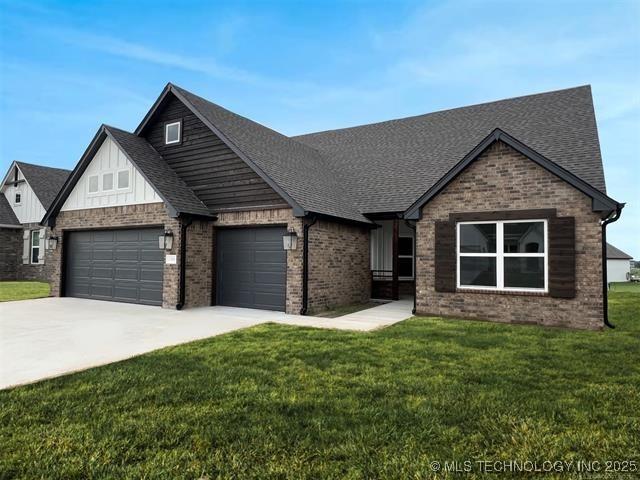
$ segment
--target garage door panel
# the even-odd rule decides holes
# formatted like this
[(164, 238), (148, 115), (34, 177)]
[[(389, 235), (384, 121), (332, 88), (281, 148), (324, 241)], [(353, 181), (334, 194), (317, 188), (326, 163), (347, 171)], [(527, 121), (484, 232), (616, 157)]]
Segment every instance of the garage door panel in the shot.
[(285, 307), (286, 275), (286, 252), (283, 248), (282, 237), (287, 231), (282, 227), (266, 227), (262, 228), (243, 228), (218, 231), (217, 246), (217, 304), (233, 306), (284, 311)]
[(115, 239), (115, 233), (118, 230), (107, 230), (105, 231), (94, 231), (92, 241), (97, 244), (105, 242), (113, 242)]
[(69, 233), (65, 283), (67, 296), (158, 305), (162, 305), (162, 296), (164, 253), (158, 246), (157, 238), (162, 233), (162, 229), (126, 229), (122, 230), (73, 232)]

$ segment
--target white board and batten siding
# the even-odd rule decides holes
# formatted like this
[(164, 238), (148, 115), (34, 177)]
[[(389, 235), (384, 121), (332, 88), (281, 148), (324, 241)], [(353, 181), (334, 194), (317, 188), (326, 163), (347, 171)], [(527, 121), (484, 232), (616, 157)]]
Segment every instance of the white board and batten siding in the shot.
[[(40, 222), (46, 213), (42, 204), (28, 183), (18, 167), (18, 180), (22, 181), (16, 185), (10, 182), (13, 178), (13, 173), (11, 173), (11, 179), (9, 179), (3, 189), (4, 194), (11, 206), (20, 224), (35, 223)], [(19, 204), (15, 203), (16, 192), (20, 194), (21, 200)]]
[[(63, 205), (61, 211), (81, 210), (86, 209), (163, 202), (155, 190), (111, 139), (107, 137), (98, 150)], [(129, 171), (129, 184), (127, 188), (118, 188), (118, 174), (125, 171)], [(98, 192), (89, 192), (89, 179), (96, 176), (98, 180)], [(102, 188), (108, 183), (109, 173), (113, 184), (111, 188)]]

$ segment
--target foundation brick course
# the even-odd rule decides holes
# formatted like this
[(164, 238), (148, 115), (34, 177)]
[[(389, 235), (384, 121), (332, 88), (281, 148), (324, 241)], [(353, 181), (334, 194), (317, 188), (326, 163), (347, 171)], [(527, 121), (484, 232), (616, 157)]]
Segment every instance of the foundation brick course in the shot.
[[(417, 223), (417, 314), (447, 316), (513, 323), (523, 323), (586, 329), (601, 329), (603, 324), (601, 233), (598, 214), (591, 211), (591, 199), (568, 184), (501, 142), (496, 142), (422, 209), (422, 217)], [(448, 220), (450, 213), (533, 209), (556, 208), (558, 217), (575, 216), (576, 254), (576, 297), (571, 299), (552, 298), (547, 295), (524, 295), (505, 293), (436, 292), (434, 286), (434, 220)]]

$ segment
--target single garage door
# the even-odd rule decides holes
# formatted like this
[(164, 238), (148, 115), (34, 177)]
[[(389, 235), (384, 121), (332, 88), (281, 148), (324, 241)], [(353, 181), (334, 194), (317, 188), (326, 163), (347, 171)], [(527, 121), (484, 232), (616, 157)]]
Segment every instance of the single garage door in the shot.
[(127, 229), (125, 230), (110, 230), (71, 232), (66, 240), (66, 265), (65, 292), (66, 296), (152, 305), (162, 305), (162, 295), (164, 251), (158, 248), (158, 236), (163, 233), (163, 229)]
[(286, 228), (276, 227), (246, 228), (218, 230), (217, 239), (217, 303), (221, 305), (282, 311), (285, 311), (286, 283), (286, 252), (283, 247), (282, 237), (286, 232)]

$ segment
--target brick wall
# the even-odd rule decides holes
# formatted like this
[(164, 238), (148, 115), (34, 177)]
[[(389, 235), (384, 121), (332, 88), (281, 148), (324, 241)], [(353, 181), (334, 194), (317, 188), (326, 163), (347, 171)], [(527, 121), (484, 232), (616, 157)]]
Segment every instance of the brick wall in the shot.
[(346, 224), (320, 220), (309, 229), (309, 303), (308, 307), (310, 312), (315, 312), (325, 310), (344, 305), (369, 301), (371, 291), (370, 256), (370, 232), (369, 228)]
[[(603, 317), (601, 239), (599, 216), (591, 211), (591, 199), (503, 143), (499, 142), (493, 145), (422, 209), (422, 218), (417, 223), (417, 314), (480, 319), (514, 323), (525, 323), (591, 329), (602, 329)], [(531, 209), (556, 207), (558, 216), (574, 216), (576, 225), (576, 297), (572, 299), (560, 299), (547, 296), (530, 296), (501, 293), (450, 293), (436, 292), (434, 288), (434, 220), (447, 220), (451, 212), (465, 212)]]
[(212, 276), (213, 260), (212, 256), (214, 251), (214, 230), (212, 222), (206, 221), (194, 221), (187, 229), (186, 280), (185, 303), (187, 307), (211, 306), (212, 302)]
[(22, 265), (22, 250), (23, 252), (22, 236), (23, 230), (19, 228), (15, 229), (0, 228), (0, 280), (17, 280), (21, 278), (17, 277), (19, 265)]
[(52, 296), (60, 296), (60, 288), (62, 257), (64, 250), (64, 231), (125, 227), (163, 226), (174, 233), (174, 242), (172, 251), (166, 253), (177, 255), (177, 263), (173, 265), (164, 264), (163, 277), (163, 308), (174, 308), (178, 301), (179, 268), (180, 264), (179, 246), (181, 242), (179, 220), (168, 217), (164, 204), (158, 203), (69, 211), (59, 212), (52, 234), (59, 237), (59, 242), (56, 250), (48, 250), (44, 266), (50, 282)]

